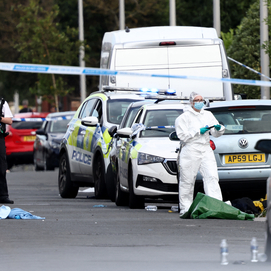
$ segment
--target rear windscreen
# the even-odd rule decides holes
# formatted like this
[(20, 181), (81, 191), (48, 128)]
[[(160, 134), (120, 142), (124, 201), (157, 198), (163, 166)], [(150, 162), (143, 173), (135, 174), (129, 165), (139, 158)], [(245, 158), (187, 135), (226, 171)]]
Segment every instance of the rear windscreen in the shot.
[(17, 129), (38, 129), (42, 126), (43, 122), (41, 121), (13, 121), (12, 126), (11, 124), (12, 128)]
[(271, 133), (271, 110), (255, 109), (249, 109), (221, 111), (212, 111), (214, 115), (220, 124), (224, 125), (226, 129), (225, 130), (224, 134), (240, 134), (261, 133)]
[(147, 68), (145, 69), (173, 68), (173, 69), (180, 68), (206, 67), (215, 66), (222, 66), (222, 62), (220, 50), (219, 45), (186, 46), (157, 47), (134, 49), (120, 49), (116, 50), (116, 60), (115, 67), (116, 69), (131, 68), (135, 69), (139, 68), (142, 69)]

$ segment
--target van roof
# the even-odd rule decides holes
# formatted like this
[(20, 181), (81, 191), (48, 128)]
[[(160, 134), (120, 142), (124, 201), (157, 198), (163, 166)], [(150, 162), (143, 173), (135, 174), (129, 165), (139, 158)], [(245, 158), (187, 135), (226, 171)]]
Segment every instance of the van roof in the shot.
[(113, 44), (119, 43), (139, 41), (159, 40), (182, 39), (182, 38), (189, 39), (191, 38), (196, 39), (214, 39), (218, 38), (216, 30), (214, 28), (198, 27), (176, 26), (161, 26), (159, 27), (153, 27), (131, 28), (128, 32), (125, 30), (121, 30), (106, 32), (103, 39), (103, 42), (109, 42)]

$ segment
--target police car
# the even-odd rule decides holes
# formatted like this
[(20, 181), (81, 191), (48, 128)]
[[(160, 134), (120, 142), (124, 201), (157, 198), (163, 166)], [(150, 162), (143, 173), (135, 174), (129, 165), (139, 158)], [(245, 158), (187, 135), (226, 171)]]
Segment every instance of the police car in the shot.
[(177, 174), (177, 168), (176, 164), (177, 154), (175, 150), (179, 146), (179, 142), (169, 141), (169, 134), (175, 130), (175, 120), (179, 115), (183, 113), (184, 104), (179, 102), (161, 102), (157, 101), (152, 103), (147, 103), (138, 108), (137, 102), (130, 106), (125, 115), (119, 128), (115, 133), (114, 138), (114, 146), (110, 154), (112, 166), (116, 174), (115, 187), (115, 202), (117, 206), (127, 205), (131, 208), (144, 208), (146, 198), (159, 198), (163, 199), (177, 197), (178, 193)]
[(111, 140), (111, 137), (108, 132), (108, 128), (114, 125), (118, 126), (129, 104), (135, 101), (145, 100), (143, 97), (130, 91), (113, 91), (109, 89), (102, 91), (96, 92), (92, 94), (82, 103), (69, 123), (68, 128), (61, 143), (60, 150), (60, 156), (58, 182), (59, 192), (62, 198), (76, 198), (80, 186), (95, 187), (95, 198), (102, 198), (107, 196), (106, 187), (106, 179), (111, 177), (109, 166), (108, 151), (108, 145)]

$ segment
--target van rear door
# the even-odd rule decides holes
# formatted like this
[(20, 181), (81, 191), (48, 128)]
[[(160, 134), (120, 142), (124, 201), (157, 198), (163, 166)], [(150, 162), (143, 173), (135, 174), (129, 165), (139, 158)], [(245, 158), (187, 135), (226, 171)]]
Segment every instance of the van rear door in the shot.
[[(149, 47), (147, 48), (136, 48), (130, 49), (126, 48), (122, 49), (117, 49), (115, 59), (115, 65), (114, 69), (120, 71), (125, 71), (129, 72), (147, 74), (151, 74), (168, 75), (168, 52), (166, 47)], [(155, 77), (133, 76), (117, 76), (116, 81), (116, 86), (120, 87), (139, 88), (145, 87), (152, 88), (168, 89), (170, 84), (168, 78)]]
[[(181, 75), (199, 77), (211, 77), (222, 78), (222, 59), (219, 44), (213, 44), (211, 45), (169, 46), (168, 51), (169, 75)], [(170, 78), (170, 88), (173, 89), (178, 90), (178, 94), (182, 96), (187, 96), (193, 91), (199, 92), (206, 97), (223, 97), (223, 83), (220, 82), (179, 79)]]
[(219, 44), (202, 44), (198, 45), (189, 45), (159, 46), (136, 48), (116, 48), (114, 60), (115, 65), (112, 69), (129, 72), (144, 74), (151, 74), (154, 76), (128, 76), (120, 75), (116, 76), (116, 87), (141, 88), (143, 87), (165, 89), (175, 89), (180, 96), (189, 96), (192, 91), (196, 91), (201, 93), (206, 97), (223, 97), (223, 83), (219, 82), (182, 79), (163, 77), (157, 77), (154, 75), (177, 75), (207, 77), (213, 77), (222, 78), (222, 59)]

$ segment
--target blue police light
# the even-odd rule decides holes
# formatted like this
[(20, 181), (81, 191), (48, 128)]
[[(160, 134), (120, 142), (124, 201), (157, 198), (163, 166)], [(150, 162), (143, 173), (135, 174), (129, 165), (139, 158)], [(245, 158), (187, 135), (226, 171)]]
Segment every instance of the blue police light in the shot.
[(149, 89), (147, 88), (141, 88), (140, 91), (143, 92), (148, 92)]
[(166, 94), (171, 95), (175, 95), (176, 94), (176, 90), (172, 89), (168, 89), (166, 92)]
[(156, 88), (151, 88), (150, 91), (152, 93), (158, 93), (159, 90)]
[(144, 93), (158, 93), (159, 90), (155, 88), (144, 88), (146, 87), (140, 89), (140, 91)]

